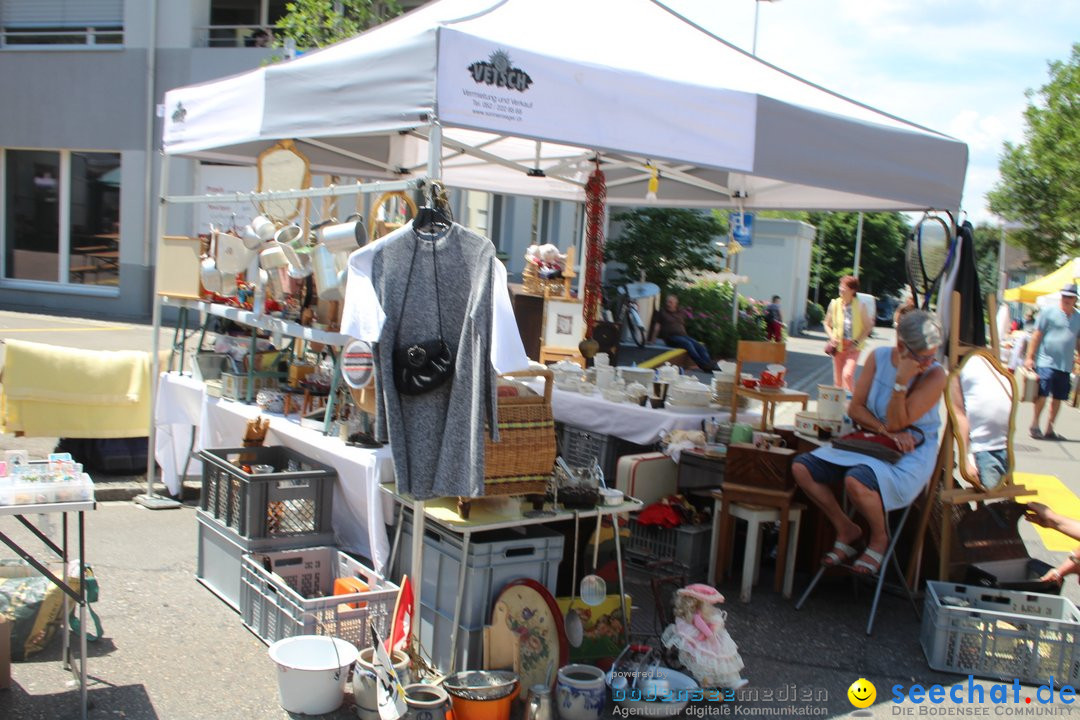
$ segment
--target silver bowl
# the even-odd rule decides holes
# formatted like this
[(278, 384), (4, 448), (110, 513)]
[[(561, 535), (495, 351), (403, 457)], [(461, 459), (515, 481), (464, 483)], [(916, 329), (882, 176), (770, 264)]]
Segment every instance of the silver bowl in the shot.
[(494, 700), (504, 698), (512, 693), (518, 681), (518, 674), (507, 671), (488, 671), (465, 671), (452, 674), (446, 677), (442, 682), (443, 688), (451, 695), (470, 700)]

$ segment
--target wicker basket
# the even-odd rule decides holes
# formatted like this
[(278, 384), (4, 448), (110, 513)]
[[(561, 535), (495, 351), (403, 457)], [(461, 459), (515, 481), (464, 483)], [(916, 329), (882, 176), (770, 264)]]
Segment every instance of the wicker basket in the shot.
[(520, 377), (541, 376), (546, 380), (543, 396), (507, 397), (498, 399), (498, 422), (500, 441), (494, 444), (488, 437), (485, 441), (485, 495), (514, 495), (546, 492), (556, 455), (555, 427), (551, 404), (553, 373), (547, 370), (525, 370), (508, 373), (503, 377)]

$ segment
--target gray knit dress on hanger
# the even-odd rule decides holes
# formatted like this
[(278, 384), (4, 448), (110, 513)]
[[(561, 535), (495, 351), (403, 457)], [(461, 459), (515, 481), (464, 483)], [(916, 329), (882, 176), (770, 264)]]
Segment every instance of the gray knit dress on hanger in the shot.
[[(373, 251), (371, 281), (386, 318), (374, 353), (377, 377), (376, 439), (390, 443), (398, 492), (410, 494), (418, 499), (451, 496), (482, 496), (484, 491), (484, 436), (486, 422), (490, 416), (493, 439), (497, 439), (496, 414), (496, 375), (490, 359), (492, 336), (492, 288), (496, 251), (491, 241), (456, 224), (440, 236), (418, 235), (409, 225), (396, 231), (368, 250)], [(454, 378), (431, 392), (415, 396), (399, 395), (394, 387), (392, 358), (394, 348), (438, 338), (441, 330), (436, 308), (434, 261), (438, 263), (438, 295), (442, 337), (455, 354)]]

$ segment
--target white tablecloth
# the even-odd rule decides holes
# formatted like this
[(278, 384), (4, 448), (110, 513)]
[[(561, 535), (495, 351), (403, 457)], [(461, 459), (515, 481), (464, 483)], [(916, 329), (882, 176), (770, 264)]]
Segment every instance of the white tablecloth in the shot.
[(577, 426), (593, 432), (612, 435), (637, 444), (648, 445), (658, 442), (662, 434), (671, 430), (690, 429), (700, 430), (702, 419), (712, 417), (726, 421), (729, 415), (729, 408), (711, 408), (698, 411), (678, 412), (662, 408), (644, 407), (627, 403), (614, 403), (597, 394), (588, 395), (552, 388), (552, 411), (555, 420)]
[[(160, 381), (155, 420), (158, 436), (154, 452), (168, 487), (179, 486), (176, 474), (182, 465), (190, 436), (176, 432), (180, 426), (198, 426), (195, 448), (240, 448), (247, 420), (262, 415), (271, 419), (266, 445), (283, 445), (334, 468), (338, 475), (333, 499), (332, 524), (339, 547), (369, 557), (377, 570), (382, 570), (390, 554), (384, 519), (392, 516), (393, 500), (379, 492), (379, 482), (393, 482), (393, 469), (389, 446), (373, 450), (347, 446), (338, 439), (299, 425), (295, 418), (262, 412), (257, 406), (206, 396), (202, 383), (174, 373), (163, 373)], [(166, 478), (167, 467), (173, 476)]]

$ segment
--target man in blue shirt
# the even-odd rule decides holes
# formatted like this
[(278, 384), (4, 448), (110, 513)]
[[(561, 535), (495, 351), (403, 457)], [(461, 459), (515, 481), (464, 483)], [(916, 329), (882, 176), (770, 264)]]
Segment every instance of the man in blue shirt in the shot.
[[(1070, 380), (1080, 327), (1080, 313), (1076, 313), (1077, 297), (1077, 284), (1069, 283), (1064, 286), (1061, 292), (1060, 308), (1049, 307), (1040, 312), (1028, 346), (1025, 367), (1036, 370), (1039, 377), (1039, 392), (1034, 407), (1034, 415), (1030, 433), (1031, 437), (1037, 439), (1064, 440), (1053, 428), (1061, 400), (1067, 399), (1071, 384)], [(1047, 428), (1044, 434), (1039, 427), (1039, 422), (1047, 395), (1052, 397)]]

